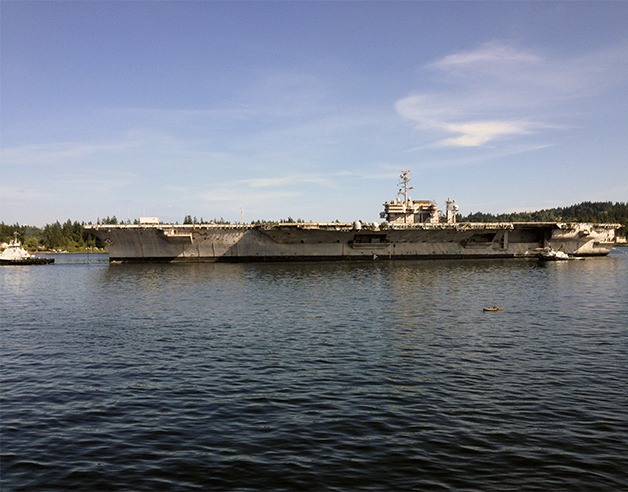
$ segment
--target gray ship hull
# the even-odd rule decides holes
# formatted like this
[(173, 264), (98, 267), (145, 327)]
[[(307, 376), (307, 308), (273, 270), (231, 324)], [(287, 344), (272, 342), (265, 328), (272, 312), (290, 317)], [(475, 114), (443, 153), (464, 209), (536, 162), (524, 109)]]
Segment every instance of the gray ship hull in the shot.
[(88, 230), (106, 244), (112, 262), (215, 262), (340, 260), (468, 258), (516, 258), (535, 257), (547, 246), (574, 256), (603, 256), (608, 254), (615, 245), (615, 235), (619, 224), (561, 223), (468, 223), (452, 224), (370, 225), (331, 223), (295, 223), (264, 225), (219, 225), (215, 224), (191, 225), (154, 224), (134, 225), (87, 225)]

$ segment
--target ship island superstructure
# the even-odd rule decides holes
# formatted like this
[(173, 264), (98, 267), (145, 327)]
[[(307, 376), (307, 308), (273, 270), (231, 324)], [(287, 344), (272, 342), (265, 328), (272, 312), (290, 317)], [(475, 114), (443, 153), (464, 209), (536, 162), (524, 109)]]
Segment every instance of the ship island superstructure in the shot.
[(86, 226), (87, 230), (106, 244), (111, 262), (221, 262), (410, 259), (516, 258), (537, 257), (547, 246), (573, 256), (605, 256), (613, 249), (620, 224), (611, 224), (544, 222), (513, 222), (485, 223), (457, 222), (458, 205), (451, 199), (447, 200), (444, 214), (433, 200), (412, 200), (409, 194), (411, 188), (409, 171), (405, 170), (400, 174), (400, 188), (396, 199), (384, 203), (383, 222), (316, 222), (236, 224), (164, 224), (154, 217), (140, 219), (138, 224), (101, 224)]

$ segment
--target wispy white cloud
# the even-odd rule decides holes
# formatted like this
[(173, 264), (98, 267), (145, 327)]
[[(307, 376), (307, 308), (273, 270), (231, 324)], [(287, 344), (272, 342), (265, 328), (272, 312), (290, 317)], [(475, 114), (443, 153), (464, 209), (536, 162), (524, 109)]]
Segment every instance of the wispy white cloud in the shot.
[(428, 65), (428, 67), (444, 70), (460, 70), (469, 69), (476, 73), (479, 69), (493, 71), (496, 66), (502, 67), (507, 66), (531, 66), (542, 63), (543, 59), (539, 55), (498, 42), (490, 42), (482, 45), (477, 49), (465, 51), (448, 55)]
[(279, 176), (268, 178), (256, 178), (244, 181), (246, 185), (252, 188), (292, 187), (310, 184), (321, 186), (330, 186), (340, 177), (347, 177), (350, 173), (341, 171), (332, 173), (320, 174), (294, 174)]
[[(517, 48), (506, 43), (494, 41), (480, 45), (475, 49), (447, 55), (440, 59), (428, 64), (424, 68), (437, 74), (455, 89), (462, 88), (481, 90), (493, 90), (496, 83), (508, 83), (510, 87), (514, 85), (518, 88), (522, 83), (526, 85), (531, 83), (535, 86), (542, 85), (549, 75), (550, 67), (556, 65), (542, 56), (521, 48)], [(462, 86), (455, 86), (456, 82)]]
[(76, 141), (70, 140), (4, 147), (0, 150), (3, 164), (6, 168), (36, 165), (43, 166), (61, 166), (67, 168), (77, 163), (89, 164), (97, 161), (106, 160), (112, 165), (122, 156), (141, 155), (149, 149), (175, 149), (179, 142), (164, 134), (157, 134), (146, 131), (131, 130), (117, 138), (99, 141), (97, 136), (90, 140)]
[[(432, 139), (430, 145), (452, 147), (478, 147), (496, 144), (500, 141), (517, 139), (537, 134), (542, 130), (566, 128), (562, 120), (566, 112), (572, 112), (575, 101), (585, 98), (627, 75), (628, 56), (624, 51), (612, 49), (604, 53), (561, 59), (553, 59), (544, 54), (518, 48), (506, 43), (490, 42), (473, 49), (450, 54), (425, 66), (424, 70), (436, 73), (438, 84), (446, 89), (421, 91), (398, 100), (395, 105), (397, 112), (406, 119), (415, 122), (417, 128)], [(569, 110), (563, 108), (565, 102), (569, 102)]]
[[(227, 210), (235, 208), (242, 208), (246, 211), (248, 220), (266, 217), (281, 217), (282, 210), (292, 214), (305, 213), (306, 203), (311, 203), (331, 189), (342, 187), (346, 178), (356, 175), (343, 171), (337, 171), (329, 173), (290, 174), (267, 177), (259, 177), (234, 181), (216, 183), (203, 192), (199, 193), (198, 197), (205, 203), (210, 205), (215, 204), (218, 210)], [(255, 217), (249, 216), (253, 212)]]
[(498, 138), (510, 136), (527, 134), (531, 132), (532, 124), (522, 121), (503, 121), (496, 120), (492, 121), (471, 121), (463, 123), (452, 123), (444, 125), (444, 129), (451, 133), (457, 133), (461, 135), (455, 137), (447, 138), (441, 141), (441, 145), (447, 146), (466, 147), (474, 147), (483, 145)]
[(49, 189), (48, 190), (44, 190), (33, 187), (23, 186), (0, 186), (0, 195), (2, 199), (2, 207), (11, 205), (15, 202), (29, 201), (38, 200), (36, 201), (49, 200), (54, 196), (54, 192)]
[(329, 187), (334, 186), (334, 181), (347, 176), (351, 173), (342, 172), (323, 174), (294, 174), (279, 176), (254, 178), (230, 182), (224, 182), (214, 185), (211, 190), (201, 194), (201, 198), (210, 202), (222, 202), (231, 201), (237, 203), (259, 203), (282, 199), (293, 199), (303, 194), (305, 189), (311, 186), (318, 187)]
[(278, 200), (294, 199), (299, 196), (299, 191), (279, 190), (274, 190), (251, 193), (244, 189), (227, 190), (220, 188), (215, 189), (201, 194), (201, 198), (207, 202), (225, 202), (237, 204), (258, 205), (264, 202), (272, 202)]
[(536, 128), (548, 126), (525, 118), (515, 119), (470, 119), (477, 111), (467, 110), (462, 106), (468, 106), (469, 102), (464, 102), (458, 107), (453, 101), (446, 101), (446, 94), (441, 100), (444, 106), (440, 106), (428, 97), (422, 96), (411, 96), (397, 101), (395, 107), (399, 114), (407, 119), (417, 122), (417, 129), (433, 131), (440, 134), (452, 134), (456, 136), (442, 138), (432, 145), (437, 146), (466, 147), (478, 147), (502, 138), (533, 133)]
[(136, 145), (128, 142), (106, 143), (92, 143), (65, 142), (61, 143), (37, 144), (11, 147), (2, 149), (1, 155), (4, 166), (52, 165), (68, 163), (70, 161), (76, 161), (97, 154), (117, 152), (135, 147)]
[(195, 148), (191, 143), (161, 132), (142, 131), (132, 130), (119, 137), (100, 142), (96, 140), (51, 142), (1, 148), (0, 154), (5, 172), (17, 173), (30, 166), (58, 167), (58, 173), (62, 170), (69, 172), (78, 168), (91, 171), (105, 165), (110, 173), (113, 168), (127, 169), (131, 163), (138, 172), (151, 170), (160, 167), (183, 167), (190, 163), (201, 164), (220, 162), (224, 164), (229, 162), (230, 157), (228, 153)]

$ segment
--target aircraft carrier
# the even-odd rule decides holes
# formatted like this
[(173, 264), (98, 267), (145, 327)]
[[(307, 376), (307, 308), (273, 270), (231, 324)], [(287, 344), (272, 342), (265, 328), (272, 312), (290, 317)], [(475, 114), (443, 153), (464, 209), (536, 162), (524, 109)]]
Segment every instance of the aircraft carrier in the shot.
[(613, 249), (620, 224), (605, 224), (561, 222), (456, 223), (458, 207), (453, 200), (447, 199), (445, 213), (440, 212), (436, 203), (428, 200), (414, 200), (410, 198), (409, 174), (407, 170), (401, 173), (400, 189), (397, 198), (385, 204), (381, 217), (384, 221), (377, 223), (365, 223), (358, 221), (347, 223), (332, 222), (328, 223), (313, 222), (242, 224), (161, 224), (157, 218), (141, 218), (138, 224), (101, 224), (85, 226), (87, 230), (106, 244), (111, 262), (221, 262), (410, 259), (517, 258), (535, 258), (548, 248), (565, 253), (571, 257), (605, 256)]

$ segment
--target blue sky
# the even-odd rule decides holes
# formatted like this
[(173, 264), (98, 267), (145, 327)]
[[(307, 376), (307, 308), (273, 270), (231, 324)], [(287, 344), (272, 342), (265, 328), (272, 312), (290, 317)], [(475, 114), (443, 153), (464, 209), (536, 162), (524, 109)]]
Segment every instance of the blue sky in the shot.
[(411, 169), (414, 199), (457, 200), (461, 213), (533, 210), (590, 201), (628, 201), (628, 2), (333, 2), (208, 2), (1, 1), (0, 104), (0, 222), (41, 225), (67, 218), (86, 222), (113, 215), (123, 219), (157, 215), (163, 221), (182, 221), (185, 215), (239, 221), (243, 209), (245, 220), (295, 218), (307, 220), (378, 220), (383, 201), (395, 198), (400, 170)]

